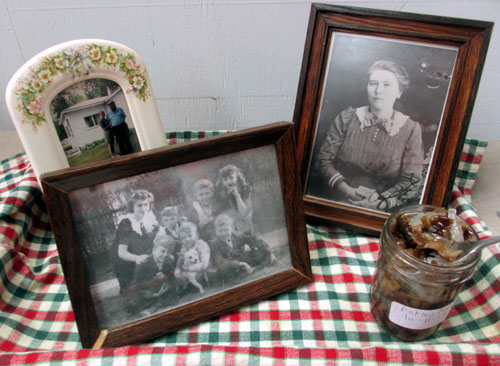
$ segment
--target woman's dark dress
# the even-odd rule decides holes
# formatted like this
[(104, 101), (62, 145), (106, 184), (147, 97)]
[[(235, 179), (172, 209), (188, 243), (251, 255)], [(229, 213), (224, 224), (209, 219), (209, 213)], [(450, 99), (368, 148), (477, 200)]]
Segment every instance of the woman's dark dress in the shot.
[(399, 112), (395, 111), (391, 127), (379, 124), (370, 125), (362, 122), (367, 114), (367, 107), (355, 108), (350, 107), (342, 112), (335, 118), (319, 151), (315, 158), (320, 175), (321, 185), (311, 181), (307, 188), (307, 194), (319, 197), (323, 197), (339, 201), (345, 200), (335, 191), (335, 185), (343, 180), (353, 188), (360, 186), (375, 189), (386, 203), (386, 211), (418, 199), (423, 172), (423, 154), (422, 135), (420, 125), (406, 116)]
[(120, 221), (117, 229), (114, 243), (111, 250), (113, 261), (113, 265), (116, 276), (119, 282), (121, 291), (123, 291), (129, 287), (132, 283), (136, 266), (135, 262), (125, 261), (118, 256), (118, 249), (119, 245), (126, 245), (129, 253), (136, 255), (150, 255), (152, 252), (152, 247), (155, 232), (148, 233), (143, 227), (141, 235), (132, 228), (131, 218), (125, 218)]

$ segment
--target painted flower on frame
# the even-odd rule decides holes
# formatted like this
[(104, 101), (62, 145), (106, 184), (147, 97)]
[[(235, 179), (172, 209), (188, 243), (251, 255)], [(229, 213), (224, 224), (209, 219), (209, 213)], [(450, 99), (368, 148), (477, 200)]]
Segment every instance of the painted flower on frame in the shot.
[(125, 61), (125, 67), (126, 65), (127, 69), (132, 70), (135, 68), (135, 63), (133, 59), (129, 58), (128, 57)]
[(118, 57), (115, 52), (111, 50), (111, 51), (106, 54), (106, 63), (110, 65), (113, 65), (117, 63), (118, 59)]
[(50, 82), (51, 78), (51, 74), (49, 69), (45, 69), (41, 71), (40, 70), (39, 76), (41, 81), (42, 80), (44, 82)]
[(66, 60), (62, 57), (58, 57), (54, 58), (54, 63), (56, 68), (61, 70), (65, 69), (68, 65), (68, 61)]
[(93, 48), (90, 53), (92, 59), (96, 61), (101, 59), (101, 50), (98, 48)]
[(35, 91), (39, 91), (42, 87), (43, 86), (41, 81), (39, 79), (35, 79), (31, 82), (31, 86)]
[(36, 115), (36, 114), (40, 113), (41, 109), (41, 103), (37, 100), (32, 100), (27, 106), (28, 111), (32, 114)]
[(138, 76), (137, 76), (133, 78), (133, 85), (135, 89), (139, 89), (143, 87), (144, 83), (144, 79), (142, 77)]
[(42, 102), (43, 94), (57, 76), (68, 74), (77, 79), (90, 73), (98, 67), (114, 70), (125, 75), (129, 83), (129, 88), (125, 91), (136, 96), (139, 100), (144, 101), (151, 95), (148, 85), (145, 68), (137, 63), (136, 55), (126, 52), (121, 52), (117, 49), (110, 46), (106, 48), (96, 44), (85, 44), (75, 48), (68, 48), (43, 58), (32, 67), (31, 71), (17, 80), (16, 92), (18, 99), (17, 109), (23, 114), (23, 122), (31, 124), (35, 132), (42, 123), (47, 122), (42, 110)]

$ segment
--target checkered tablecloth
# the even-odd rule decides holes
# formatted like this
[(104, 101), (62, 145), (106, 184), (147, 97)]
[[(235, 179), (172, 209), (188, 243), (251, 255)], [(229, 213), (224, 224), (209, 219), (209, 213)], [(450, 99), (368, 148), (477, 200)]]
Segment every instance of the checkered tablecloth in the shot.
[[(28, 160), (23, 153), (0, 162), (0, 259), (2, 264), (0, 290), (0, 365), (53, 364), (95, 364), (118, 365), (126, 364), (205, 365), (217, 364), (258, 365), (390, 364), (447, 365), (500, 365), (500, 252), (497, 246), (484, 250), (478, 269), (459, 296), (448, 318), (432, 337), (422, 342), (414, 343), (401, 341), (380, 329), (370, 312), (369, 293), (379, 247), (377, 238), (326, 226), (307, 226), (314, 283), (310, 284), (200, 324), (186, 328), (140, 345), (98, 350), (82, 350), (79, 337), (43, 197)], [(491, 235), (468, 200), (486, 143), (467, 139), (450, 204), (483, 236)], [(214, 133), (167, 133), (170, 142), (189, 140)]]

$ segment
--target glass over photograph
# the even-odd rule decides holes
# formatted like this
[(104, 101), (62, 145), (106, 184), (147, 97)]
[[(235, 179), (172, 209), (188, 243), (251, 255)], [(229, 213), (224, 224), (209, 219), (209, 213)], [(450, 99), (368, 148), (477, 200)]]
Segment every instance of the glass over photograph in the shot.
[(286, 270), (292, 267), (284, 205), (275, 145), (268, 145), (121, 179), (73, 191), (69, 196), (75, 230), (84, 259), (85, 269), (100, 328), (107, 329), (141, 319)]
[(123, 89), (113, 81), (105, 79), (90, 79), (73, 84), (57, 94), (50, 104), (50, 109), (55, 128), (62, 145), (70, 166), (75, 166), (86, 163), (99, 161), (136, 152), (141, 150), (135, 131), (133, 125)]
[(344, 204), (387, 213), (403, 205), (421, 202), (448, 93), (457, 55), (457, 48), (366, 36), (339, 34), (333, 33), (331, 38), (318, 119), (306, 185), (306, 195)]

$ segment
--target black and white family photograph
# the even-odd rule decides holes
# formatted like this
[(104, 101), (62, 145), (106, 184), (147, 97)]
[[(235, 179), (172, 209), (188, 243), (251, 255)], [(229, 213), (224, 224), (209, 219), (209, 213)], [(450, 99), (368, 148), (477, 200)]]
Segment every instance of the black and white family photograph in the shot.
[(75, 166), (91, 162), (96, 162), (111, 158), (136, 152), (141, 150), (130, 115), (124, 92), (119, 85), (109, 79), (89, 79), (69, 86), (62, 91), (51, 101), (50, 108), (56, 131), (63, 147), (64, 152), (70, 166)]
[(421, 201), (435, 148), (437, 136), (442, 120), (458, 50), (452, 47), (367, 36), (334, 33), (331, 38), (318, 119), (306, 185), (306, 195), (376, 211), (389, 212), (398, 207)]
[(76, 190), (69, 195), (75, 229), (84, 260), (85, 269), (100, 328), (107, 329), (150, 316), (288, 269), (292, 266), (284, 204), (275, 145), (268, 145), (134, 176)]

